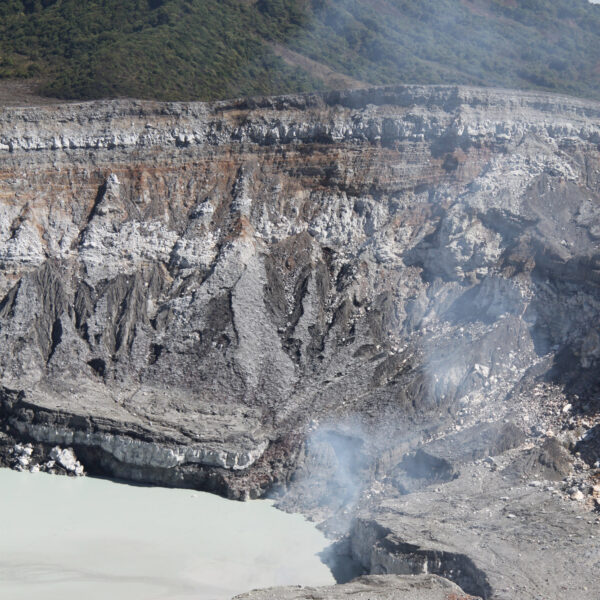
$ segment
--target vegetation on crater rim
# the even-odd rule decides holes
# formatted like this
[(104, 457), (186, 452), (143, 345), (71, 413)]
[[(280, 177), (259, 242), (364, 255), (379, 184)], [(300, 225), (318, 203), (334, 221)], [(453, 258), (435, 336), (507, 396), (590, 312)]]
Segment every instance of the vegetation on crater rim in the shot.
[(169, 100), (213, 99), (243, 95), (282, 93), (323, 89), (340, 85), (322, 72), (343, 74), (366, 84), (428, 83), (456, 83), (545, 90), (600, 99), (600, 7), (583, 0), (359, 0), (4, 0), (0, 4), (0, 78), (42, 78), (42, 93), (58, 97), (84, 99), (125, 96)]

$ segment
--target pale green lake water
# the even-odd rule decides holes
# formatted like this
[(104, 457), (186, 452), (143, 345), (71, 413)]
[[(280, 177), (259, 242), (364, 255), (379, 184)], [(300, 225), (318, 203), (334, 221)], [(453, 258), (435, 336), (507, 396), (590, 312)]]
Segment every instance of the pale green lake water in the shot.
[(329, 544), (324, 536), (311, 524), (298, 515), (291, 515), (278, 511), (267, 501), (233, 502), (209, 494), (185, 490), (133, 486), (95, 478), (72, 478), (43, 474), (20, 473), (0, 468), (0, 598), (8, 600), (137, 600), (222, 599), (253, 588), (294, 584), (317, 585), (334, 583), (333, 576), (316, 554)]

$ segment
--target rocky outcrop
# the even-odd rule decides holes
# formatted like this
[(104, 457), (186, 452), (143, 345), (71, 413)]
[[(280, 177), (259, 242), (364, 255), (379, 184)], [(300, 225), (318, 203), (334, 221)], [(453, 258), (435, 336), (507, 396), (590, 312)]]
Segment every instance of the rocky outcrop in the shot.
[(350, 597), (361, 600), (476, 600), (475, 597), (466, 594), (455, 585), (441, 578), (431, 575), (423, 575), (410, 577), (373, 575), (359, 578), (348, 584), (318, 588), (296, 586), (285, 588), (278, 588), (262, 590), (257, 590), (237, 596), (233, 600), (336, 600)]
[(484, 572), (480, 570), (468, 556), (437, 549), (429, 548), (409, 543), (395, 537), (391, 530), (384, 528), (376, 522), (357, 519), (349, 535), (351, 556), (370, 573), (414, 575), (431, 573), (452, 580), (481, 597), (489, 597), (491, 589)]
[(407, 493), (431, 484), (453, 480), (458, 477), (462, 466), (484, 458), (490, 458), (522, 445), (525, 440), (525, 434), (511, 422), (507, 423), (488, 423), (468, 428), (462, 431), (421, 446), (415, 452), (407, 454), (399, 464), (389, 473), (398, 489)]
[[(7, 450), (29, 442), (42, 465), (56, 446), (72, 448), (85, 470), (145, 482), (207, 489), (235, 498), (279, 493), (281, 507), (309, 512), (334, 534), (345, 535), (358, 514), (375, 521), (417, 552), (444, 552), (439, 572), (472, 570), (465, 591), (487, 597), (503, 597), (489, 555), (473, 556), (473, 541), (454, 509), (446, 518), (456, 537), (430, 543), (389, 516), (384, 500), (411, 508), (416, 498), (461, 484), (475, 464), (487, 491), (507, 481), (545, 477), (543, 442), (552, 437), (583, 456), (572, 465), (569, 486), (584, 489), (596, 466), (594, 428), (598, 426), (600, 277), (600, 104), (563, 97), (472, 88), (408, 86), (204, 104), (167, 104), (121, 101), (4, 110), (0, 118), (0, 401), (2, 464), (13, 464)], [(552, 587), (525, 577), (519, 598), (533, 597), (536, 584), (551, 598)], [(497, 540), (500, 533), (481, 519), (481, 535)], [(517, 562), (504, 561), (515, 581), (523, 574)], [(483, 507), (490, 499), (482, 491), (471, 490)], [(465, 558), (461, 566), (444, 567), (453, 556)], [(575, 584), (588, 587), (583, 574)]]

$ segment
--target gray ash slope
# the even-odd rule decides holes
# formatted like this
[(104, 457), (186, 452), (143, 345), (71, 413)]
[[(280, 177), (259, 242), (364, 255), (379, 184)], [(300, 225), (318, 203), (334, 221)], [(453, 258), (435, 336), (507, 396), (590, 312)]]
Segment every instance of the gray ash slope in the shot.
[[(7, 466), (45, 464), (54, 446), (71, 447), (87, 471), (138, 481), (211, 490), (234, 498), (278, 494), (282, 508), (305, 511), (342, 540), (336, 550), (339, 563), (346, 554), (359, 573), (433, 573), (453, 579), (467, 592), (489, 598), (560, 598), (566, 588), (584, 598), (597, 598), (599, 488), (600, 332), (600, 104), (563, 97), (473, 88), (408, 86), (404, 87), (202, 104), (168, 104), (122, 101), (4, 110), (0, 117), (0, 373), (2, 378), (0, 460)], [(22, 461), (24, 442), (33, 445)]]

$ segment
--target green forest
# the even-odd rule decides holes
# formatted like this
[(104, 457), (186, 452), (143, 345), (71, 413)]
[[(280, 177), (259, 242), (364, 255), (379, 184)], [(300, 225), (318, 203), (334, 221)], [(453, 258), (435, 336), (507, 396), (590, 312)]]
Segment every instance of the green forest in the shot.
[[(318, 63), (366, 84), (451, 83), (543, 90), (600, 99), (600, 7), (583, 0), (114, 0), (3, 0), (0, 4), (0, 79), (34, 78), (45, 95), (68, 99), (131, 97), (171, 100), (207, 100), (240, 96), (309, 91), (331, 87), (331, 83), (313, 66)], [(282, 59), (276, 49), (283, 47), (311, 60), (307, 64)]]

